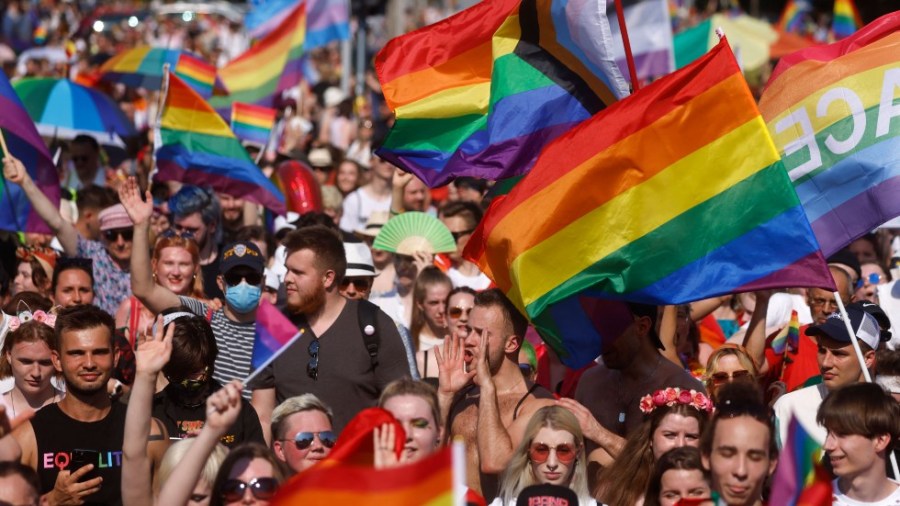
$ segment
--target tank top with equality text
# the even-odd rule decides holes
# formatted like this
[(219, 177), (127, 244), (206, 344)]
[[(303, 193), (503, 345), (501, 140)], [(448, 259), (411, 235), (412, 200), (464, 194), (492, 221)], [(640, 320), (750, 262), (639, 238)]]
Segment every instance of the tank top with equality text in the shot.
[(57, 404), (51, 404), (38, 411), (31, 421), (37, 444), (37, 469), (43, 494), (53, 490), (59, 470), (76, 471), (70, 468), (73, 449), (98, 451), (98, 460), (89, 476), (101, 476), (103, 480), (100, 491), (85, 498), (85, 504), (121, 505), (121, 482), (122, 448), (124, 437), (126, 406), (114, 401), (109, 413), (104, 419), (94, 422), (84, 422), (73, 419), (63, 413)]

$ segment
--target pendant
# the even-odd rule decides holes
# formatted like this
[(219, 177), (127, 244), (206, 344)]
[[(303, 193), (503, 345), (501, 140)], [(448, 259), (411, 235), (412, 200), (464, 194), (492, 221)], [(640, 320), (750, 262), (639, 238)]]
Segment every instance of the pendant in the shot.
[(625, 412), (620, 412), (618, 418), (618, 422), (620, 423), (624, 423), (625, 421)]

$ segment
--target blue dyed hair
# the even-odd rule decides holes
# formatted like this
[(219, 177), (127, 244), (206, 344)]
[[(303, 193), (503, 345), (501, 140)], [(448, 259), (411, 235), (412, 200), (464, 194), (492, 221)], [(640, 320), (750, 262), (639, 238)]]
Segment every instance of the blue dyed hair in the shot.
[(214, 230), (212, 240), (217, 244), (221, 242), (222, 235), (221, 222), (221, 207), (217, 196), (212, 190), (190, 185), (185, 185), (174, 195), (169, 200), (168, 207), (175, 220), (200, 212), (203, 223)]

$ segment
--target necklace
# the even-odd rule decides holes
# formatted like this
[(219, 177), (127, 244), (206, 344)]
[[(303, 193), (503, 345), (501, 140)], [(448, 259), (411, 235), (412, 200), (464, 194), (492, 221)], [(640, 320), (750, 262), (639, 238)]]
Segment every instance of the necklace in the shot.
[[(625, 389), (620, 390), (618, 397), (618, 401), (620, 408), (617, 420), (619, 424), (624, 425), (626, 420), (626, 415), (628, 408), (641, 393), (640, 387), (641, 387), (650, 381), (653, 377), (653, 372), (658, 369), (662, 359), (662, 355), (658, 354), (657, 360), (650, 372), (642, 381), (634, 386), (634, 390), (637, 390), (637, 393), (633, 393), (629, 399), (623, 404), (621, 392), (625, 390)], [(621, 371), (619, 376), (622, 376)]]

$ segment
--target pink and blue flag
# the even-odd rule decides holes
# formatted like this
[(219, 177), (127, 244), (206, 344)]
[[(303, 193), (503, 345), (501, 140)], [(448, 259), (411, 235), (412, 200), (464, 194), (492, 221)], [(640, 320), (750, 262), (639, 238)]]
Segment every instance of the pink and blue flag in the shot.
[[(31, 118), (5, 75), (0, 72), (0, 127), (11, 155), (22, 161), (33, 181), (50, 200), (58, 206), (60, 195), (60, 185), (57, 172), (51, 157)], [(0, 229), (15, 232), (51, 233), (50, 228), (35, 212), (20, 186), (8, 182), (0, 176)]]
[[(306, 38), (304, 46), (307, 51), (327, 45), (331, 42), (349, 40), (350, 31), (349, 22), (349, 2), (345, 0), (307, 0), (307, 15)], [(244, 20), (246, 29), (251, 37), (258, 39), (263, 37), (277, 27), (285, 17), (290, 14), (301, 0), (250, 0), (251, 7)]]
[(303, 330), (296, 327), (286, 316), (267, 300), (263, 299), (258, 307), (254, 343), (251, 362), (252, 368), (257, 371), (265, 367), (281, 354), (285, 349), (303, 334)]

